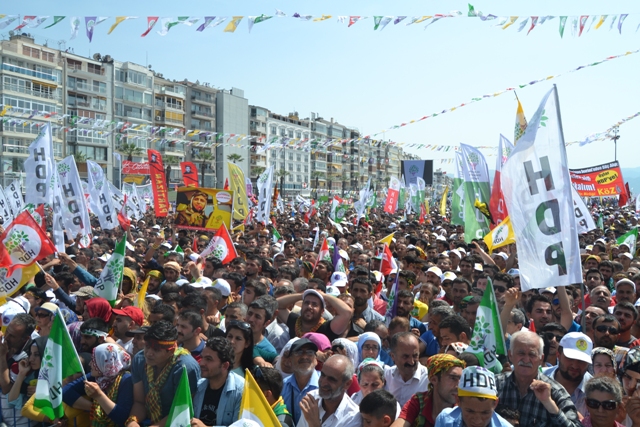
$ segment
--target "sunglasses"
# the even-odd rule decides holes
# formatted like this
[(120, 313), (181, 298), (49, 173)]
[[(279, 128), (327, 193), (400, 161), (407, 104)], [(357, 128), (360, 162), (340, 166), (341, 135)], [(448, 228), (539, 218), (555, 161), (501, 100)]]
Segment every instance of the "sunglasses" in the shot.
[(600, 325), (596, 327), (595, 330), (601, 333), (604, 333), (608, 331), (609, 334), (612, 335), (617, 335), (619, 332), (617, 328), (609, 326), (609, 327), (605, 325)]
[(236, 327), (243, 330), (251, 330), (251, 326), (246, 322), (235, 320), (232, 321), (231, 320), (227, 326), (227, 328)]
[(593, 399), (586, 399), (586, 404), (589, 408), (594, 409), (598, 409), (601, 405), (604, 410), (612, 411), (610, 410), (614, 410), (617, 408), (618, 402), (614, 401), (615, 400), (600, 401)]
[(36, 317), (43, 318), (49, 317), (51, 314), (47, 312), (39, 311), (40, 312), (36, 313)]
[(494, 286), (494, 291), (501, 293), (504, 293), (506, 290), (506, 288), (502, 286)]
[(545, 339), (550, 342), (550, 341), (554, 340), (559, 343), (563, 337), (560, 335), (556, 335), (550, 332), (546, 332), (544, 335)]

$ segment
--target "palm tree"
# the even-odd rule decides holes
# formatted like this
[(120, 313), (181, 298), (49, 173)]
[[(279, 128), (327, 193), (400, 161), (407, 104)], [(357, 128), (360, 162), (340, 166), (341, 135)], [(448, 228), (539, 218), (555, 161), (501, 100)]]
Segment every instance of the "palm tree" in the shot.
[(262, 174), (266, 169), (266, 168), (261, 166), (257, 166), (251, 169), (251, 175), (254, 176), (258, 176)]
[[(205, 162), (210, 162), (214, 160), (215, 156), (209, 151), (201, 150), (196, 155), (195, 157), (201, 162), (201, 187), (204, 187), (204, 181), (205, 169), (206, 171), (208, 164)], [(212, 170), (213, 170), (213, 166), (210, 166)]]
[(284, 185), (285, 177), (289, 175), (291, 175), (291, 173), (282, 168), (276, 172), (276, 176), (280, 178), (280, 193), (284, 195), (283, 189), (284, 191)]
[(127, 161), (133, 161), (133, 156), (142, 156), (144, 153), (144, 151), (134, 143), (125, 143), (120, 145), (117, 149), (118, 152), (123, 154), (127, 156)]
[(317, 200), (318, 195), (319, 181), (319, 179), (324, 179), (325, 177), (325, 173), (318, 171), (313, 171), (311, 174), (311, 178), (314, 179), (315, 179), (316, 196), (315, 196)]
[(238, 161), (242, 162), (244, 159), (241, 155), (237, 154), (234, 153), (227, 156), (227, 159), (235, 164)]
[(81, 163), (85, 163), (87, 162), (87, 158), (86, 155), (82, 152), (75, 152), (73, 155), (74, 159), (76, 164)]

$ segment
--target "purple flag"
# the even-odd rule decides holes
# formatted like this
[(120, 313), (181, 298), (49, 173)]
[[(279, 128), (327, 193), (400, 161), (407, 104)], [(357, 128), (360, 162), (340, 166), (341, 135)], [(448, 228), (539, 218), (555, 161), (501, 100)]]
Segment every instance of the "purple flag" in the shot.
[(629, 14), (621, 14), (619, 17), (618, 23), (618, 27), (617, 25), (620, 35), (621, 33), (621, 31), (622, 25), (624, 21), (628, 15)]
[(402, 20), (406, 19), (406, 16), (397, 16), (395, 20), (394, 21), (394, 25), (396, 25), (402, 21)]
[(386, 314), (387, 324), (395, 317), (397, 316), (397, 296), (399, 284), (400, 270), (398, 270), (396, 274), (396, 278), (393, 285), (392, 289), (387, 293), (388, 297), (388, 301)]
[(97, 17), (93, 16), (91, 17), (85, 17), (86, 30), (86, 34), (90, 42), (92, 42), (93, 31), (96, 24)]
[(205, 29), (206, 29), (209, 24), (215, 19), (215, 16), (207, 16), (203, 19), (205, 19), (204, 23), (199, 26), (196, 31), (201, 32)]

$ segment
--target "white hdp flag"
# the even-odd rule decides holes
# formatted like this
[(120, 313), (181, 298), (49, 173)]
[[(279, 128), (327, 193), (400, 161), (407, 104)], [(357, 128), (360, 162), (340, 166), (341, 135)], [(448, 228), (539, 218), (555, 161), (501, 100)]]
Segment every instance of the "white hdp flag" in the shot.
[(353, 205), (356, 209), (357, 217), (356, 221), (365, 216), (364, 214), (367, 204), (369, 198), (371, 193), (370, 184), (371, 182), (370, 177), (366, 185), (359, 193), (359, 200)]
[(25, 183), (28, 190), (25, 196), (25, 202), (36, 206), (40, 204), (46, 204), (51, 205), (53, 201), (52, 191), (50, 187), (51, 176), (54, 170), (54, 161), (52, 136), (50, 123), (46, 123), (40, 130), (38, 135), (28, 149), (28, 156), (24, 162), (24, 168), (26, 175), (26, 179)]
[(56, 164), (57, 171), (63, 204), (62, 213), (65, 230), (69, 239), (74, 239), (79, 233), (84, 241), (88, 241), (88, 237), (91, 233), (91, 226), (82, 184), (80, 179), (75, 161), (73, 156), (69, 156)]
[(21, 181), (18, 179), (11, 182), (4, 190), (7, 200), (12, 211), (14, 218), (23, 210), (25, 205), (22, 193), (22, 188)]
[(122, 211), (125, 206), (125, 199), (124, 195), (113, 183), (109, 182), (109, 189), (113, 200), (114, 206), (118, 211)]
[(14, 217), (12, 213), (11, 207), (5, 195), (4, 190), (0, 186), (0, 216), (2, 216), (4, 222), (3, 225), (6, 228), (8, 224), (12, 222)]
[(146, 212), (148, 207), (146, 203), (139, 194), (138, 188), (136, 184), (134, 182), (132, 190), (132, 197), (134, 198), (134, 202), (135, 202), (142, 217)]
[(94, 293), (98, 296), (106, 299), (111, 304), (112, 308), (115, 304), (123, 276), (124, 262), (124, 258), (126, 247), (127, 234), (125, 233), (120, 242), (118, 242), (114, 251), (103, 269), (101, 274), (94, 286)]
[(267, 170), (262, 173), (258, 179), (258, 208), (256, 214), (256, 221), (261, 222), (268, 222), (270, 217), (270, 211), (272, 195), (273, 179), (273, 173), (274, 167), (272, 164)]
[(99, 220), (102, 229), (109, 230), (116, 228), (119, 224), (116, 213), (113, 206), (113, 201), (107, 180), (105, 176), (102, 167), (93, 161), (88, 160), (87, 163), (90, 200), (91, 210), (95, 213)]
[(285, 211), (284, 201), (283, 201), (281, 196), (279, 193), (278, 196), (276, 203), (277, 203), (277, 209), (279, 213), (279, 214), (283, 215)]
[(570, 285), (582, 281), (580, 254), (570, 178), (555, 85), (545, 96), (523, 135), (503, 167), (501, 179), (506, 203), (517, 241), (522, 290)]
[(45, 348), (36, 386), (34, 407), (51, 420), (60, 419), (64, 416), (64, 411), (62, 399), (62, 381), (72, 375), (84, 372), (74, 345), (64, 322), (62, 313), (57, 309)]
[(572, 185), (572, 197), (574, 205), (574, 210), (576, 218), (576, 224), (578, 234), (586, 233), (597, 228), (594, 220), (581, 197)]
[(53, 212), (52, 239), (58, 252), (65, 252), (64, 226), (63, 213), (63, 202), (62, 194), (59, 183), (59, 178), (57, 173), (53, 173), (51, 176), (50, 187), (52, 194), (53, 201), (52, 208)]

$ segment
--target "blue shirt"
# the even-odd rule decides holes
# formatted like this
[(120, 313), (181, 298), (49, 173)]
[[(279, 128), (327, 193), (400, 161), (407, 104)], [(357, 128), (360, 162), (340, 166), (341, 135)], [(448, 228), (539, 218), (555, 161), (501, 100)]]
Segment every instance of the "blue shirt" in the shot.
[[(461, 409), (458, 407), (453, 408), (445, 408), (437, 417), (435, 423), (435, 427), (458, 427), (463, 426)], [(512, 424), (507, 421), (499, 415), (494, 412), (492, 416), (490, 424), (486, 427), (512, 427)]]
[(427, 332), (427, 329), (424, 323), (413, 317), (410, 317), (410, 329), (417, 328), (420, 332), (420, 334), (423, 334)]
[(438, 342), (436, 338), (431, 330), (430, 330), (420, 336), (420, 340), (424, 342), (426, 345), (425, 353), (424, 354), (428, 357), (432, 356), (439, 353), (440, 347)]
[(267, 339), (263, 337), (263, 339), (259, 343), (254, 345), (253, 353), (253, 357), (261, 357), (269, 363), (273, 363), (273, 362), (278, 355), (273, 345)]
[(299, 405), (300, 402), (305, 395), (311, 391), (318, 389), (318, 382), (320, 375), (318, 371), (314, 370), (310, 379), (306, 386), (301, 391), (293, 374), (284, 380), (282, 393), (281, 394), (289, 412), (292, 416), (296, 425), (301, 417), (301, 411)]

